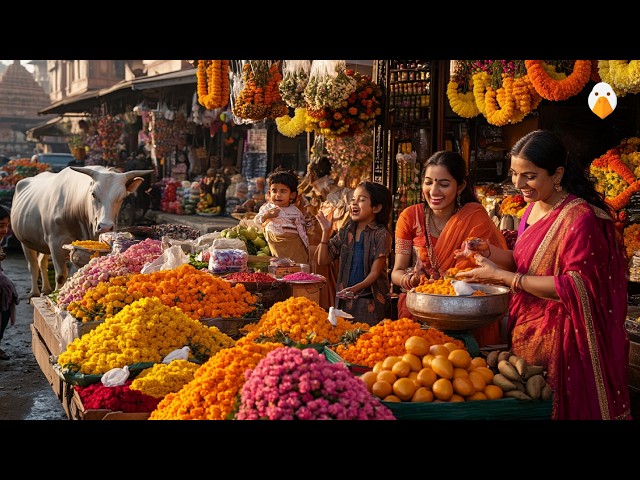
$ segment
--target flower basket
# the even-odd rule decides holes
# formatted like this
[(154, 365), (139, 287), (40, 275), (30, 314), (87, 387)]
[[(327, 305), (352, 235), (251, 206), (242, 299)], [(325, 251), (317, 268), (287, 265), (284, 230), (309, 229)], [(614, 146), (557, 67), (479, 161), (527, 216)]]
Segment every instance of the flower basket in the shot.
[(371, 370), (371, 368), (366, 366), (354, 364), (348, 362), (343, 359), (340, 355), (327, 346), (324, 350), (324, 354), (327, 359), (331, 363), (344, 363), (347, 367), (354, 375), (358, 376), (366, 372)]

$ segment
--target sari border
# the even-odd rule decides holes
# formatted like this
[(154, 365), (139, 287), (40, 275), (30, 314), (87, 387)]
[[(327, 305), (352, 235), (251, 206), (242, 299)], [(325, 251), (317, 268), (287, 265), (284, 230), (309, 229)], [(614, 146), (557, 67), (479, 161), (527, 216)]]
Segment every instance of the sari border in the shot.
[(575, 198), (565, 205), (560, 212), (545, 235), (542, 242), (538, 247), (527, 272), (532, 275), (539, 267), (544, 255), (544, 251), (548, 249), (551, 243), (554, 239), (560, 227), (561, 223), (568, 214), (569, 210), (574, 206), (584, 201), (582, 198)]
[(592, 314), (583, 280), (578, 272), (571, 271), (566, 273), (574, 282), (580, 298), (584, 315), (588, 346), (598, 395), (598, 401), (601, 413), (602, 419), (606, 420), (610, 420), (609, 412), (609, 408), (604, 386), (603, 374), (602, 374), (600, 358), (595, 337)]

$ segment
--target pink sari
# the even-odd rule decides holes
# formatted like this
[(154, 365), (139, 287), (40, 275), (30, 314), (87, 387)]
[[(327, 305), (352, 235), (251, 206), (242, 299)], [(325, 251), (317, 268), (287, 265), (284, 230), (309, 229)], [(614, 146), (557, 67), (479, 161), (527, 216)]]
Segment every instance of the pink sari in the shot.
[(547, 379), (553, 390), (552, 419), (631, 419), (628, 380), (629, 341), (624, 325), (627, 307), (627, 269), (624, 249), (610, 217), (600, 209), (595, 209), (573, 194), (560, 207), (532, 226), (525, 225), (533, 204), (528, 207), (523, 217), (513, 252), (518, 271), (530, 275), (554, 276), (560, 301), (546, 300), (521, 291), (511, 297), (508, 327), (512, 351), (532, 364), (543, 365), (547, 371)]

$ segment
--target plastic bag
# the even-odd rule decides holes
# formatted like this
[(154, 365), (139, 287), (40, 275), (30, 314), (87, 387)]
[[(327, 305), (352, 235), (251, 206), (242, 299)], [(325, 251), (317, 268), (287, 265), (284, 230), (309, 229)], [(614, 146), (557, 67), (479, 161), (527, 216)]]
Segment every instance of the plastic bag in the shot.
[(182, 247), (178, 245), (174, 245), (166, 250), (157, 258), (152, 262), (145, 264), (141, 270), (143, 274), (166, 270), (171, 270), (185, 264), (189, 263), (190, 259), (188, 254), (184, 253)]
[(168, 236), (163, 236), (161, 240), (161, 244), (163, 251), (173, 246), (180, 246), (184, 252), (184, 253), (189, 254), (194, 253), (195, 250), (194, 245), (194, 241), (188, 239), (184, 240), (180, 239), (176, 239)]
[(210, 254), (209, 265), (209, 269), (215, 273), (238, 272), (243, 272), (248, 270), (248, 254), (246, 250), (234, 249), (212, 249)]

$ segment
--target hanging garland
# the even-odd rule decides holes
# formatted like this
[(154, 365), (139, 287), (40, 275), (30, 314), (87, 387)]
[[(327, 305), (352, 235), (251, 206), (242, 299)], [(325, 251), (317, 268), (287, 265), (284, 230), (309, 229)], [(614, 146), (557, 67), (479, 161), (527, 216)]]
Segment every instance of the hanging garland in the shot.
[(629, 93), (635, 94), (640, 92), (640, 60), (600, 60), (598, 63), (598, 70), (602, 81), (609, 83), (612, 87), (617, 96), (623, 96)]
[(196, 73), (197, 79), (197, 86), (198, 102), (203, 106), (209, 110), (220, 108), (225, 108), (229, 102), (230, 89), (228, 72), (229, 70), (229, 60), (199, 60)]
[(473, 92), (477, 108), (482, 115), (486, 116), (485, 95), (490, 79), (489, 73), (483, 71), (475, 73), (472, 77), (473, 85)]
[(515, 115), (516, 111), (516, 104), (513, 95), (513, 77), (504, 76), (502, 86), (495, 90), (488, 84), (485, 95), (486, 116), (488, 123), (498, 126), (502, 126), (511, 123), (515, 123), (523, 119), (524, 115), (518, 120)]
[(308, 122), (307, 115), (307, 109), (303, 107), (295, 108), (295, 112), (294, 116), (284, 115), (275, 119), (278, 131), (280, 134), (293, 138), (306, 131), (310, 132), (313, 131), (313, 125)]
[(473, 92), (473, 80), (470, 81), (470, 89), (464, 93), (458, 90), (459, 85), (456, 81), (452, 80), (448, 83), (447, 90), (447, 95), (451, 107), (454, 113), (464, 118), (472, 118), (481, 113), (476, 104)]
[(591, 75), (591, 60), (577, 60), (575, 61), (572, 73), (562, 80), (554, 80), (548, 73), (545, 68), (545, 62), (541, 60), (525, 60), (525, 64), (530, 81), (538, 93), (545, 99), (555, 101), (562, 101), (578, 94), (585, 86), (589, 80)]

